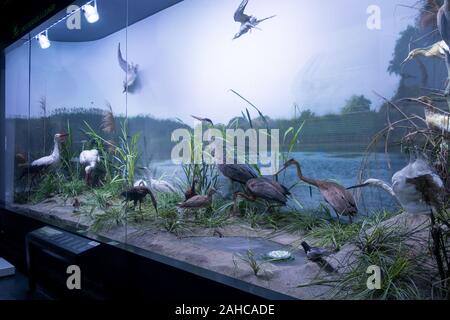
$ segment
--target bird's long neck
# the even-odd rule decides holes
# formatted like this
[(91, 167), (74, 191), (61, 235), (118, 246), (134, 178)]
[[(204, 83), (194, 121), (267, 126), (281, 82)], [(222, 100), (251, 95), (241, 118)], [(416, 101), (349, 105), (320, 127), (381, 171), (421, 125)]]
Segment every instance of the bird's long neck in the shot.
[(54, 146), (52, 154), (53, 157), (58, 158), (60, 157), (60, 144), (56, 139), (54, 142)]
[(313, 179), (310, 179), (304, 176), (302, 173), (301, 167), (299, 163), (297, 162), (295, 162), (295, 166), (297, 171), (297, 174), (298, 178), (306, 183), (314, 186), (319, 187), (317, 181)]

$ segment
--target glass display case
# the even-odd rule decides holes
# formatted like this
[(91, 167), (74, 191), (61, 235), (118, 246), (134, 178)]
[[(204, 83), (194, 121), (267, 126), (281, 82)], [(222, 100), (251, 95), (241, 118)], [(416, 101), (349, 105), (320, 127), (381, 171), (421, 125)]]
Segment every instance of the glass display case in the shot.
[(294, 298), (399, 298), (400, 293), (390, 287), (374, 291), (366, 288), (367, 268), (374, 265), (386, 276), (401, 260), (427, 275), (426, 280), (406, 268), (387, 280), (408, 298), (438, 296), (446, 286), (432, 286), (441, 278), (436, 264), (420, 264), (420, 257), (446, 256), (446, 245), (433, 253), (411, 243), (413, 237), (429, 242), (429, 223), (448, 224), (447, 201), (450, 188), (448, 146), (449, 118), (446, 58), (450, 51), (438, 28), (436, 14), (443, 1), (429, 2), (380, 0), (376, 1), (225, 0), (217, 1), (195, 0), (95, 0), (77, 1), (5, 50), (5, 137), (3, 201), (9, 210), (78, 230), (89, 237), (98, 237), (157, 254), (239, 280), (249, 289), (260, 287)]

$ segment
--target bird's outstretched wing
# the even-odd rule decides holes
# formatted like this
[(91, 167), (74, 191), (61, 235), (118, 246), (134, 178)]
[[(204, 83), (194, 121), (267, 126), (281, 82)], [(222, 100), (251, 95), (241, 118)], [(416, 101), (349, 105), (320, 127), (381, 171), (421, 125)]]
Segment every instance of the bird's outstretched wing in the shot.
[(118, 49), (118, 58), (119, 64), (120, 66), (123, 71), (128, 72), (131, 68), (131, 67), (126, 61), (123, 57), (121, 51), (120, 43), (119, 42)]
[(272, 16), (258, 20), (257, 23), (258, 24), (266, 20), (272, 19), (272, 18), (276, 17), (276, 15), (272, 15)]
[(251, 17), (245, 14), (244, 13), (245, 9), (248, 3), (248, 0), (243, 0), (240, 5), (236, 11), (234, 15), (234, 19), (236, 22), (245, 23), (249, 21), (250, 18)]

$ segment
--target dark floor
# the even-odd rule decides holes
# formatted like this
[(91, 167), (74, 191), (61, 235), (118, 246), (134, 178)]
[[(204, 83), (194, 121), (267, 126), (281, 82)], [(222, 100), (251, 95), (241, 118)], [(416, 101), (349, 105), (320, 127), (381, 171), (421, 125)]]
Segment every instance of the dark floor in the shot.
[(17, 272), (15, 276), (0, 278), (0, 300), (46, 300), (49, 298), (38, 291), (34, 293), (30, 293), (28, 290), (28, 280), (26, 276), (22, 274)]

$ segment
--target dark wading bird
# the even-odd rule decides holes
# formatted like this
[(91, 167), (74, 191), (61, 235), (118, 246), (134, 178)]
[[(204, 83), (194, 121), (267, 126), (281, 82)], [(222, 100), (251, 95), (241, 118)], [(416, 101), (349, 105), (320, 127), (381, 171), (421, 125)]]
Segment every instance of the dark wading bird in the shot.
[(139, 210), (141, 210), (141, 205), (147, 194), (150, 195), (152, 203), (157, 213), (158, 213), (157, 202), (155, 197), (151, 190), (150, 190), (146, 187), (143, 185), (139, 185), (141, 186), (135, 187), (129, 188), (129, 189), (121, 193), (121, 196), (125, 197), (124, 202), (125, 203), (129, 203), (127, 202), (132, 201), (134, 202), (133, 209), (137, 208), (136, 207), (138, 202), (139, 202)]
[(123, 58), (119, 42), (118, 49), (118, 58), (119, 64), (122, 70), (126, 73), (126, 77), (124, 81), (123, 82), (123, 93), (124, 93), (132, 87), (135, 83), (137, 79), (138, 75), (138, 71), (139, 65), (131, 63), (127, 63), (127, 61)]
[(207, 208), (211, 207), (212, 203), (212, 199), (213, 195), (218, 191), (212, 187), (208, 192), (207, 195), (197, 195), (193, 197), (178, 205), (179, 208), (186, 209), (198, 209)]
[(443, 191), (443, 183), (440, 177), (434, 171), (424, 159), (419, 159), (412, 161), (404, 168), (394, 174), (392, 178), (392, 186), (383, 181), (376, 179), (368, 179), (363, 184), (351, 187), (349, 189), (371, 186), (382, 188), (390, 194), (395, 197), (405, 211), (412, 214), (430, 213), (431, 208), (439, 209), (440, 205), (440, 200), (438, 200)]
[(191, 117), (203, 123), (207, 123), (211, 125), (212, 126), (214, 126), (214, 124), (212, 120), (208, 118), (203, 118), (191, 115)]
[[(443, 41), (444, 41), (449, 48), (450, 44), (450, 9), (449, 0), (444, 0), (443, 4), (438, 11), (437, 16), (437, 23), (438, 29)], [(450, 52), (445, 51), (445, 60), (449, 77), (450, 79)], [(450, 81), (448, 81), (447, 86), (444, 93), (446, 96), (450, 95)]]
[(284, 186), (273, 180), (263, 177), (259, 177), (248, 180), (245, 186), (245, 192), (234, 192), (234, 207), (233, 211), (237, 213), (237, 201), (240, 196), (250, 201), (254, 202), (258, 199), (262, 199), (276, 204), (278, 205), (285, 206), (287, 202), (287, 198), (290, 194), (289, 190)]
[(275, 15), (262, 19), (258, 20), (256, 17), (247, 15), (244, 12), (248, 3), (248, 0), (243, 0), (240, 5), (236, 11), (234, 15), (234, 19), (235, 21), (240, 23), (241, 24), (239, 32), (234, 36), (233, 40), (234, 40), (238, 38), (252, 30), (253, 28), (257, 29), (259, 24), (264, 21), (275, 17)]
[(236, 182), (244, 186), (249, 180), (259, 177), (257, 173), (253, 167), (247, 164), (218, 164), (217, 166), (222, 175), (229, 179), (233, 182)]
[(296, 166), (297, 171), (297, 175), (300, 180), (310, 185), (317, 187), (321, 193), (325, 200), (333, 209), (337, 215), (339, 221), (340, 216), (348, 216), (352, 223), (352, 217), (358, 213), (356, 202), (352, 194), (344, 187), (336, 183), (331, 181), (327, 181), (312, 179), (303, 176), (302, 172), (301, 167), (298, 161), (292, 159), (287, 161), (284, 165), (276, 175), (280, 174), (283, 171), (292, 165)]
[(197, 195), (195, 187), (198, 182), (198, 180), (194, 178), (192, 181), (192, 183), (189, 189), (184, 193), (185, 197), (185, 201), (186, 201), (192, 198)]

